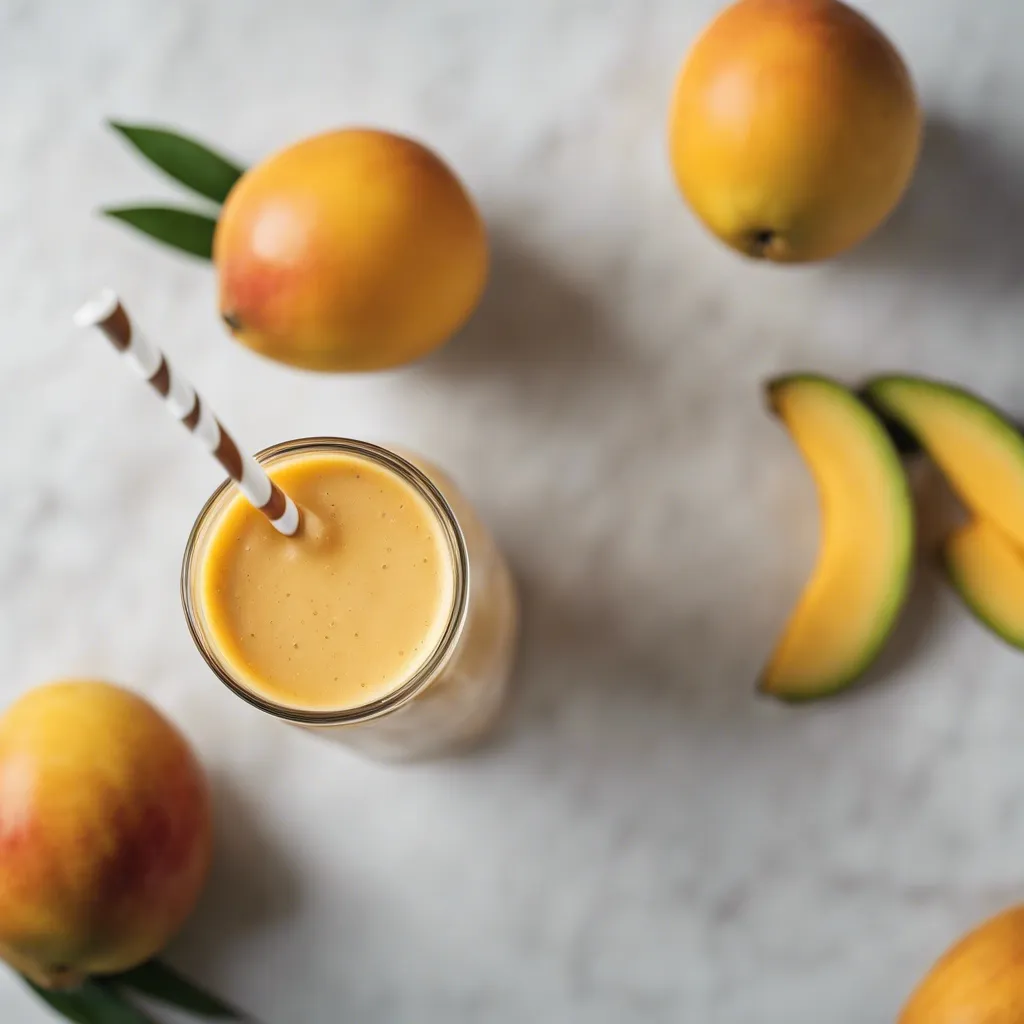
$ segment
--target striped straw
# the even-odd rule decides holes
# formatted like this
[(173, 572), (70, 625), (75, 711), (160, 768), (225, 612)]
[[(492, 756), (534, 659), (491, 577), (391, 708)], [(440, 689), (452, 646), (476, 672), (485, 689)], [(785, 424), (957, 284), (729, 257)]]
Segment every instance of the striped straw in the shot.
[(217, 459), (250, 503), (265, 515), (280, 533), (291, 537), (298, 531), (299, 515), (296, 505), (270, 478), (261, 465), (250, 455), (244, 454), (207, 405), (189, 383), (172, 369), (164, 354), (134, 327), (116, 293), (106, 288), (95, 298), (80, 308), (73, 319), (78, 327), (97, 327), (163, 398), (169, 411), (191, 431)]

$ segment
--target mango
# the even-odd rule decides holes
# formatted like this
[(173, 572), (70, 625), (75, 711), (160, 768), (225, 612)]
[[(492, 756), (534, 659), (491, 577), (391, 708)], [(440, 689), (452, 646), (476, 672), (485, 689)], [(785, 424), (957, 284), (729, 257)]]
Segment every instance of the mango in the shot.
[(1019, 548), (1024, 549), (1024, 437), (1010, 419), (989, 403), (957, 385), (916, 376), (884, 376), (869, 381), (865, 387), (873, 402), (912, 433), (943, 473), (960, 499), (972, 513), (993, 523)]
[(970, 932), (941, 957), (915, 991), (899, 1016), (899, 1024), (1024, 1024), (1024, 906), (1017, 906), (997, 915)]
[(1011, 646), (1024, 650), (1024, 555), (999, 528), (984, 519), (974, 518), (953, 531), (942, 546), (942, 560), (950, 582), (969, 609), (979, 621)]
[(76, 985), (89, 975), (119, 972), (147, 960), (161, 950), (191, 913), (208, 871), (211, 854), (211, 813), (207, 782), (183, 735), (149, 703), (128, 691), (99, 681), (69, 680), (37, 688), (16, 701), (0, 719), (0, 957), (40, 985), (54, 988)]
[(235, 337), (254, 351), (292, 366), (324, 371), (368, 371), (395, 367), (422, 357), (448, 340), (469, 317), (480, 299), (487, 276), (488, 250), (485, 229), (474, 203), (450, 167), (419, 142), (383, 131), (350, 129), (321, 134), (289, 147), (245, 173), (227, 196), (214, 236), (214, 261), (218, 270), (220, 315)]
[(855, 394), (834, 380), (814, 375), (795, 375), (774, 380), (768, 387), (769, 403), (794, 439), (815, 480), (822, 514), (818, 561), (763, 673), (761, 691), (789, 702), (823, 697), (849, 686), (871, 666), (894, 627), (908, 594), (912, 570), (915, 531), (911, 491), (897, 452), (882, 422)]
[(873, 402), (921, 443), (971, 514), (970, 521), (951, 533), (943, 545), (942, 556), (949, 579), (972, 613), (986, 626), (1014, 647), (1024, 647), (1024, 470), (1024, 438), (1018, 426), (996, 407), (957, 385), (914, 376), (886, 376), (869, 381), (865, 389)]
[(894, 208), (910, 182), (919, 154), (923, 118), (910, 75), (901, 55), (877, 27), (840, 0), (740, 0), (722, 12), (696, 41), (684, 62), (676, 84), (669, 125), (670, 157), (679, 188), (698, 217), (714, 235), (744, 255), (786, 263), (823, 260), (850, 248), (871, 234)]

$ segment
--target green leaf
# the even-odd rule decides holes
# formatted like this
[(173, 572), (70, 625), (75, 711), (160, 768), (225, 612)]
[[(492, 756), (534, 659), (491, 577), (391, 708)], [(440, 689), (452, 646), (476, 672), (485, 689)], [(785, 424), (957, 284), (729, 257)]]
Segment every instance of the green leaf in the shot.
[(246, 1021), (242, 1013), (183, 977), (167, 964), (157, 960), (151, 960), (143, 965), (108, 979), (109, 983), (129, 988), (166, 1004), (212, 1019), (235, 1021)]
[(152, 1018), (129, 1002), (118, 993), (91, 981), (76, 989), (53, 991), (42, 988), (29, 981), (30, 988), (56, 1011), (75, 1024), (155, 1024)]
[(201, 195), (221, 204), (237, 180), (245, 170), (201, 143), (170, 130), (153, 126), (124, 124), (110, 120), (108, 124), (130, 142), (141, 154), (176, 181)]
[(204, 259), (212, 259), (213, 239), (216, 221), (207, 215), (180, 208), (159, 206), (106, 208), (102, 210), (102, 214), (128, 224), (137, 230), (169, 246)]
[(83, 1005), (81, 998), (76, 990), (64, 991), (52, 991), (44, 989), (25, 979), (27, 983), (39, 997), (60, 1015), (77, 1024), (98, 1024), (96, 1017), (88, 1012), (88, 1007)]

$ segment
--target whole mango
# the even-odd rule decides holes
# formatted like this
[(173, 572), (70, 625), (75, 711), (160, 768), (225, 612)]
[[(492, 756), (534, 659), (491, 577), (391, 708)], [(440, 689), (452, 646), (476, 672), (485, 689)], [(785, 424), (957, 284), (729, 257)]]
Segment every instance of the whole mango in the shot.
[(37, 983), (49, 987), (73, 986), (89, 975), (119, 972), (145, 961), (162, 949), (191, 913), (207, 874), (211, 855), (211, 811), (206, 779), (182, 734), (150, 704), (126, 690), (96, 681), (63, 681), (38, 688), (21, 697), (0, 719), (0, 956)]
[(323, 371), (379, 370), (413, 361), (446, 342), (471, 314), (480, 299), (487, 275), (488, 251), (484, 226), (471, 198), (450, 168), (432, 151), (410, 139), (379, 130), (349, 129), (320, 134), (288, 148), (245, 173), (227, 197), (214, 237), (221, 317), (238, 340), (263, 355), (294, 366)]
[(680, 71), (670, 117), (669, 138), (671, 160), (679, 188), (705, 226), (728, 245), (749, 256), (782, 262), (807, 262), (831, 257), (865, 239), (893, 210), (911, 180), (920, 148), (923, 117), (908, 69), (895, 47), (875, 25), (841, 0), (739, 0), (717, 15), (693, 46)]
[(963, 937), (940, 958), (916, 989), (899, 1017), (899, 1024), (1022, 1024), (1024, 1020), (1024, 906), (1016, 906), (1001, 913), (976, 927)]

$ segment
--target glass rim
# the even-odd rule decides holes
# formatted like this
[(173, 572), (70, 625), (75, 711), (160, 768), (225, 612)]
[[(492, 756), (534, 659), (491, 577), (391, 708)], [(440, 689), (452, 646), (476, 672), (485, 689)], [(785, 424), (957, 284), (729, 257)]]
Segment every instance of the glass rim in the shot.
[(415, 465), (396, 453), (373, 443), (349, 438), (325, 436), (311, 436), (277, 443), (256, 453), (256, 461), (266, 465), (290, 455), (319, 452), (345, 452), (365, 458), (396, 473), (426, 500), (437, 517), (449, 542), (454, 579), (451, 610), (444, 630), (431, 653), (399, 686), (375, 700), (347, 709), (301, 709), (278, 703), (253, 691), (217, 654), (211, 640), (201, 624), (197, 603), (193, 598), (193, 580), (197, 581), (196, 548), (213, 512), (234, 483), (230, 478), (224, 480), (206, 501), (192, 526), (185, 546), (180, 577), (180, 595), (187, 625), (194, 644), (210, 668), (223, 684), (249, 704), (274, 717), (300, 725), (329, 726), (361, 723), (388, 714), (414, 698), (434, 681), (447, 664), (464, 630), (469, 606), (470, 565), (466, 540), (457, 518), (448, 501), (429, 477)]

